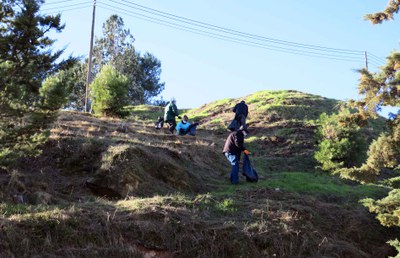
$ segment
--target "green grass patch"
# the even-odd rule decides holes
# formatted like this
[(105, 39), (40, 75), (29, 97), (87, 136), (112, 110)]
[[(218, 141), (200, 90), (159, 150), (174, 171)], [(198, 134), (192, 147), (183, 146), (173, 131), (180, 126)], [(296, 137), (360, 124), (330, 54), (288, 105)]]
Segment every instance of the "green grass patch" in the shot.
[(17, 204), (5, 203), (1, 203), (0, 206), (0, 213), (5, 217), (15, 216), (21, 215), (19, 216), (28, 215), (39, 214), (54, 213), (60, 211), (60, 209), (58, 206), (38, 205)]
[(231, 195), (237, 191), (256, 188), (271, 188), (280, 191), (284, 191), (296, 193), (303, 195), (311, 195), (317, 197), (331, 197), (335, 200), (341, 202), (352, 202), (357, 203), (360, 199), (367, 198), (380, 198), (386, 195), (390, 190), (390, 188), (383, 186), (371, 184), (362, 185), (348, 182), (339, 178), (333, 177), (327, 174), (302, 172), (282, 172), (280, 173), (270, 174), (267, 178), (263, 179), (256, 183), (251, 183), (243, 182), (238, 185), (222, 185), (217, 192), (211, 193), (215, 196), (227, 196)]
[(282, 128), (278, 130), (277, 130), (275, 134), (276, 136), (283, 137), (289, 136), (293, 134), (294, 132), (295, 134), (296, 129), (294, 128)]
[(316, 173), (292, 172), (285, 172), (283, 173), (279, 173), (273, 174), (265, 180), (259, 182), (259, 185), (263, 187), (278, 188), (282, 190), (304, 194), (308, 194), (318, 196), (326, 196), (331, 195), (346, 199), (357, 200), (368, 197), (373, 198), (378, 198), (387, 194), (390, 189), (387, 187), (371, 184), (367, 184), (363, 185), (359, 184), (350, 184), (343, 180), (326, 174)]
[(164, 107), (157, 106), (143, 105), (138, 105), (136, 106), (128, 106), (124, 107), (124, 111), (126, 111), (130, 113), (130, 118), (134, 119), (135, 120), (147, 120), (156, 121), (158, 116), (163, 116), (164, 114)]

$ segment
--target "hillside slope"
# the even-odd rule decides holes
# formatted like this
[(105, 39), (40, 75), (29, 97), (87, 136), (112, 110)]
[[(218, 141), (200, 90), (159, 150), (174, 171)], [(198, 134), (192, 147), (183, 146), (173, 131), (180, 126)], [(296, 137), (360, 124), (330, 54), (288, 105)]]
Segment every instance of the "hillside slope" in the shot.
[[(387, 189), (349, 184), (314, 172), (300, 173), (312, 169), (311, 153), (314, 147), (312, 138), (314, 127), (312, 120), (321, 112), (330, 112), (336, 101), (293, 91), (262, 92), (243, 98), (248, 102), (251, 114), (249, 120), (251, 135), (245, 142), (254, 153), (252, 157), (262, 180), (255, 184), (245, 183), (233, 187), (229, 183), (229, 166), (221, 152), (227, 133), (225, 127), (233, 116), (229, 109), (239, 100), (226, 100), (188, 111), (189, 116), (201, 122), (197, 137), (171, 135), (166, 128), (155, 130), (152, 123), (162, 111), (160, 107), (142, 106), (131, 107), (132, 116), (126, 120), (98, 118), (77, 112), (61, 112), (51, 131), (51, 136), (39, 157), (21, 159), (12, 171), (0, 170), (0, 257), (260, 257), (386, 257), (395, 251), (384, 243), (393, 237), (395, 230), (383, 228), (368, 211), (357, 203), (358, 198), (383, 194)], [(298, 180), (297, 185), (306, 185), (305, 192), (285, 190), (285, 185), (291, 185), (291, 178)], [(278, 179), (279, 188), (270, 185)], [(291, 111), (287, 112), (281, 107), (286, 105)], [(290, 170), (297, 171), (292, 178)], [(297, 109), (305, 112), (296, 115)]]
[(226, 131), (225, 129), (234, 116), (232, 109), (240, 100), (244, 100), (247, 104), (249, 108), (249, 115), (247, 121), (250, 132), (250, 134), (246, 141), (249, 149), (253, 154), (253, 158), (258, 166), (262, 166), (262, 169), (269, 171), (297, 171), (314, 170), (315, 164), (313, 157), (315, 146), (314, 132), (316, 128), (316, 121), (323, 112), (330, 114), (336, 110), (339, 103), (339, 101), (296, 91), (288, 90), (290, 91), (261, 91), (239, 99), (227, 99), (214, 102), (200, 107), (196, 109), (190, 110), (189, 115), (195, 120), (200, 120), (204, 127), (220, 131), (223, 135)]

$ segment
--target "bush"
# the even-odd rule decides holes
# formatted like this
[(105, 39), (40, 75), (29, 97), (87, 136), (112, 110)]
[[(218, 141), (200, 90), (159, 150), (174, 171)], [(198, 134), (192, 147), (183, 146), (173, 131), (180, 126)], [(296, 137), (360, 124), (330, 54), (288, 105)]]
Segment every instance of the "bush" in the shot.
[(72, 89), (73, 83), (73, 78), (67, 73), (69, 72), (61, 71), (59, 73), (50, 77), (46, 78), (42, 84), (42, 86), (39, 91), (41, 99), (41, 105), (45, 108), (49, 110), (57, 110), (64, 106), (67, 102)]
[(127, 77), (118, 72), (116, 69), (109, 65), (103, 67), (90, 86), (92, 91), (92, 97), (93, 99), (92, 108), (95, 114), (99, 114), (109, 116), (121, 116), (125, 115), (122, 108), (128, 104), (128, 85), (129, 83)]
[(354, 123), (345, 123), (345, 118), (350, 115), (350, 111), (347, 109), (342, 109), (338, 114), (334, 114), (330, 116), (325, 113), (321, 114), (319, 120), (320, 125), (316, 134), (318, 145), (318, 149), (313, 156), (321, 165), (321, 169), (332, 172), (342, 168), (348, 168), (361, 165), (366, 158), (367, 142), (361, 131), (360, 127)]
[(375, 174), (379, 174), (382, 168), (387, 168), (394, 169), (398, 164), (397, 158), (399, 157), (400, 153), (397, 147), (397, 143), (390, 135), (386, 134), (381, 134), (378, 139), (373, 141), (369, 148), (368, 153), (368, 158), (364, 166), (370, 170), (372, 170)]

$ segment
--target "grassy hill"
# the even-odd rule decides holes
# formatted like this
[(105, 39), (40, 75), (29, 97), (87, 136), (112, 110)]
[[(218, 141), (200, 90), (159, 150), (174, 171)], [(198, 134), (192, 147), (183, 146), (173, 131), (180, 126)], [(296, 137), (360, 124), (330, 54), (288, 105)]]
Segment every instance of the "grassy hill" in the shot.
[(246, 147), (254, 154), (253, 158), (256, 165), (264, 170), (273, 171), (303, 171), (314, 170), (315, 164), (312, 157), (315, 147), (314, 131), (316, 128), (316, 121), (321, 113), (332, 113), (339, 104), (337, 100), (325, 98), (320, 96), (307, 94), (301, 92), (288, 90), (290, 91), (261, 91), (239, 99), (227, 99), (214, 102), (204, 105), (197, 109), (190, 110), (189, 115), (195, 120), (200, 120), (204, 127), (217, 130), (223, 134), (226, 132), (226, 128), (233, 117), (232, 109), (236, 103), (241, 100), (245, 100), (249, 108), (249, 116), (247, 120), (250, 130), (250, 134), (246, 141)]
[[(152, 122), (164, 111), (161, 107), (147, 106), (128, 107), (132, 115), (126, 120), (102, 118), (75, 112), (61, 112), (51, 130), (51, 136), (38, 157), (21, 159), (12, 171), (0, 169), (0, 257), (240, 257), (386, 257), (395, 251), (385, 243), (399, 232), (383, 227), (358, 201), (364, 197), (383, 197), (389, 189), (375, 185), (360, 185), (334, 178), (315, 170), (312, 154), (316, 146), (313, 137), (317, 118), (321, 112), (331, 113), (338, 101), (295, 91), (263, 91), (238, 99), (228, 99), (210, 103), (193, 110), (185, 110), (191, 119), (201, 122), (196, 137), (171, 135), (166, 128), (155, 130)], [(241, 184), (233, 187), (229, 182), (230, 167), (222, 153), (222, 147), (228, 132), (225, 128), (233, 117), (232, 108), (242, 98), (248, 103), (250, 114), (248, 120), (251, 135), (244, 141), (252, 153), (252, 160), (260, 176), (259, 183), (247, 183), (241, 177)]]

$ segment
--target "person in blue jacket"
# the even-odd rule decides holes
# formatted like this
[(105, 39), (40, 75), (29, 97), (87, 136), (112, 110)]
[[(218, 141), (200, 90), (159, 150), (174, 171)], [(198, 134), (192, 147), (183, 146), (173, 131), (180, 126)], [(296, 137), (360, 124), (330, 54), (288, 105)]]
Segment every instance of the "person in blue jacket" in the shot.
[(198, 124), (199, 123), (195, 123), (191, 124), (187, 115), (184, 115), (182, 121), (179, 122), (176, 127), (176, 134), (179, 135), (184, 135), (188, 134), (192, 136), (195, 136), (196, 132), (196, 128)]

